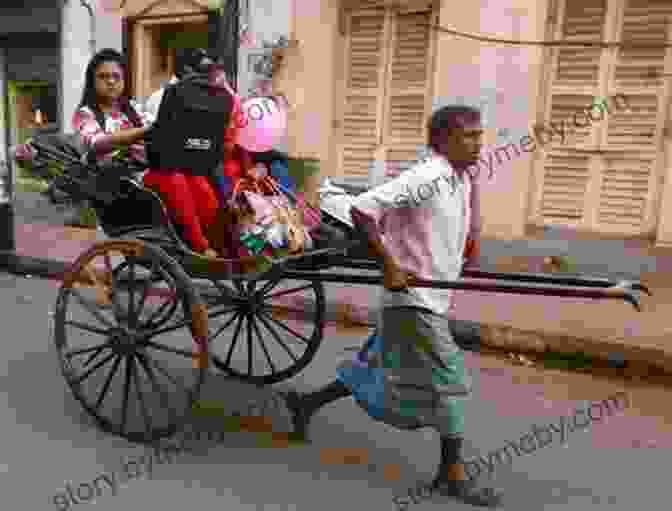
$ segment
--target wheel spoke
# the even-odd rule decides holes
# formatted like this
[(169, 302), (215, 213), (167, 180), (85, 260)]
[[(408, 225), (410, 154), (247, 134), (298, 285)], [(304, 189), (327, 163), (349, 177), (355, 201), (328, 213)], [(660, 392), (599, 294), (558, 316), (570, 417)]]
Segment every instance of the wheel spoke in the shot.
[(70, 290), (74, 295), (79, 303), (95, 318), (104, 325), (110, 328), (114, 329), (115, 325), (107, 318), (98, 311), (96, 306), (87, 299), (83, 297), (79, 291), (74, 288), (70, 288)]
[(208, 342), (211, 342), (227, 328), (232, 324), (239, 315), (239, 313), (235, 312), (233, 316), (222, 326), (217, 329), (217, 331), (209, 336)]
[(164, 302), (155, 310), (152, 313), (145, 323), (144, 321), (143, 325), (151, 325), (155, 318), (160, 317), (164, 312), (167, 307), (174, 303), (178, 299), (174, 293), (170, 298), (170, 299)]
[(259, 340), (259, 342), (265, 355), (270, 367), (271, 367), (272, 373), (277, 373), (276, 368), (271, 358), (262, 336), (261, 332), (256, 322), (251, 318), (248, 321), (251, 323)]
[(259, 295), (264, 296), (269, 292), (275, 287), (276, 287), (281, 280), (270, 280), (256, 293)]
[(115, 361), (109, 372), (100, 394), (95, 405), (96, 412), (98, 411), (107, 393), (113, 377), (117, 370), (119, 366), (122, 359), (121, 355), (117, 357)]
[(220, 310), (209, 311), (208, 314), (208, 318), (211, 319), (216, 318), (225, 314), (232, 312), (236, 312), (239, 310), (239, 306), (230, 306)]
[(109, 330), (105, 330), (89, 325), (77, 321), (69, 320), (65, 320), (64, 323), (65, 325), (69, 325), (82, 330), (101, 335), (105, 336), (109, 336)]
[(265, 299), (270, 299), (296, 292), (306, 289), (311, 289), (313, 286), (313, 284), (309, 284), (304, 286), (293, 288), (278, 292), (271, 295), (265, 296)]
[(245, 317), (243, 314), (239, 315), (239, 320), (236, 326), (233, 339), (226, 358), (225, 367), (229, 367), (232, 355), (239, 336), (243, 321)]
[(111, 344), (109, 341), (104, 344), (86, 348), (82, 348), (70, 351), (64, 355), (69, 358), (71, 358), (77, 355), (88, 353), (92, 351), (96, 351), (98, 353), (103, 349)]
[(166, 408), (173, 419), (177, 419), (177, 414), (170, 404), (170, 400), (162, 387), (158, 382), (148, 362), (145, 354), (138, 352), (137, 357), (140, 364), (143, 369), (147, 374), (153, 386), (159, 395), (159, 399), (160, 399), (163, 407)]
[(135, 326), (136, 322), (135, 311), (135, 281), (136, 283), (135, 274), (135, 260), (132, 256), (128, 258), (129, 264), (129, 284), (128, 295), (129, 293), (128, 302), (128, 321), (131, 325)]
[(178, 380), (165, 369), (161, 363), (145, 353), (140, 356), (146, 357), (153, 366), (161, 373), (167, 378), (177, 387), (179, 387), (189, 393), (189, 390)]
[(189, 358), (196, 358), (197, 355), (194, 352), (181, 349), (161, 345), (152, 341), (147, 341), (146, 346), (152, 347), (155, 349), (180, 355)]
[(83, 367), (88, 367), (91, 362), (106, 348), (109, 348), (109, 345), (100, 345), (95, 352), (91, 354), (83, 364)]
[(154, 262), (152, 260), (151, 266), (150, 273), (146, 280), (138, 307), (137, 312), (137, 320), (141, 317), (147, 299), (149, 294), (150, 287), (152, 283), (152, 277), (156, 273), (156, 267)]
[(117, 280), (114, 273), (112, 269), (112, 265), (111, 261), (110, 254), (106, 252), (103, 257), (105, 264), (106, 268), (109, 273), (111, 281), (111, 290), (113, 306), (118, 316), (121, 316), (121, 310), (122, 310), (116, 288), (117, 286)]
[(280, 337), (276, 331), (271, 327), (262, 314), (259, 314), (259, 318), (266, 328), (270, 331), (272, 336), (273, 336), (277, 343), (281, 345), (294, 361), (295, 363), (299, 361), (289, 348)]
[(251, 376), (253, 375), (253, 343), (252, 332), (251, 319), (248, 315), (246, 325), (247, 333), (248, 355), (248, 375)]
[(170, 325), (159, 328), (154, 330), (149, 334), (151, 338), (155, 337), (159, 335), (177, 330), (191, 324), (192, 320), (190, 319), (181, 319)]
[(122, 435), (124, 434), (127, 417), (128, 407), (128, 400), (130, 391), (131, 369), (130, 360), (130, 356), (125, 356), (125, 372), (124, 391), (122, 407), (122, 422), (120, 426), (120, 431)]
[(146, 428), (147, 438), (148, 442), (151, 438), (152, 429), (150, 417), (146, 407), (143, 393), (141, 389), (141, 383), (138, 369), (135, 363), (135, 357), (131, 355), (129, 359), (133, 365), (132, 366), (132, 371), (133, 379), (135, 380), (136, 392), (145, 424)]
[(90, 376), (95, 370), (104, 365), (108, 361), (116, 355), (114, 353), (110, 353), (107, 357), (100, 361), (84, 373), (76, 378), (71, 382), (76, 385), (77, 385)]
[(220, 293), (221, 297), (229, 299), (236, 299), (235, 291), (226, 285), (219, 281), (212, 281), (214, 285)]
[(293, 335), (304, 342), (307, 346), (310, 342), (310, 339), (307, 338), (301, 334), (300, 334), (276, 319), (262, 311), (260, 311), (260, 315), (264, 316), (271, 321), (276, 324), (287, 332)]
[(241, 279), (233, 279), (234, 285), (238, 291), (242, 298), (243, 297), (247, 295), (244, 285), (242, 283)]

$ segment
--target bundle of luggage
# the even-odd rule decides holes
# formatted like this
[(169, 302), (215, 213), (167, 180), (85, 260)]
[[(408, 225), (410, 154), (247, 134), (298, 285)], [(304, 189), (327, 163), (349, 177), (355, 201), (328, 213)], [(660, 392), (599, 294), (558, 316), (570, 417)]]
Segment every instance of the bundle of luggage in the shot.
[(214, 249), (228, 259), (236, 259), (240, 261), (239, 272), (262, 271), (269, 265), (271, 259), (300, 254), (315, 247), (312, 233), (321, 223), (319, 212), (307, 205), (301, 193), (295, 193), (281, 184), (268, 172), (264, 174), (259, 173), (259, 163), (253, 172), (249, 172), (234, 181), (232, 190), (225, 203), (221, 205), (217, 221), (207, 235)]

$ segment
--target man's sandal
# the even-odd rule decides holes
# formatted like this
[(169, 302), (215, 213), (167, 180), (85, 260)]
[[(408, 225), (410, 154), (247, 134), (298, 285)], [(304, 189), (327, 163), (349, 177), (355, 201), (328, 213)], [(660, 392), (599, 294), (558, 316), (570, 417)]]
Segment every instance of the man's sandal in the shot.
[(454, 498), (468, 504), (475, 506), (495, 508), (502, 504), (503, 496), (501, 491), (488, 487), (476, 487), (476, 480), (441, 480), (437, 479), (432, 484), (432, 491), (440, 495)]

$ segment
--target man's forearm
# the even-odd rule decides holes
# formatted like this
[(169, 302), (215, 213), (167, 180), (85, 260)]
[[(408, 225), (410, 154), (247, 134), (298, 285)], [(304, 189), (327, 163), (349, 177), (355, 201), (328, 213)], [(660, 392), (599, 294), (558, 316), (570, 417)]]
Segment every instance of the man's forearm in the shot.
[(109, 152), (114, 146), (121, 145), (130, 145), (137, 142), (143, 138), (146, 132), (146, 128), (131, 128), (104, 135), (95, 144), (95, 148), (97, 152)]

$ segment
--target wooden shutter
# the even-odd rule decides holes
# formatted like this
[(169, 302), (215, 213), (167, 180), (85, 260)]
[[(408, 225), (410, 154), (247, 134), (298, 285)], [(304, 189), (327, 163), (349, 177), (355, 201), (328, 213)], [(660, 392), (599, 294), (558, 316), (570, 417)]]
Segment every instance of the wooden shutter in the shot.
[(390, 49), (386, 74), (386, 92), (383, 115), (383, 124), (384, 128), (382, 140), (384, 151), (382, 155), (386, 164), (387, 173), (394, 175), (396, 170), (402, 171), (418, 159), (418, 148), (426, 145), (426, 121), (431, 111), (430, 73), (433, 68), (432, 61), (432, 31), (429, 25), (433, 16), (431, 11), (412, 13), (395, 13), (392, 19), (391, 29)]
[(669, 102), (669, 84), (664, 75), (670, 71), (670, 49), (661, 46), (670, 40), (669, 26), (672, 19), (672, 3), (667, 0), (630, 0), (625, 3), (615, 39), (662, 45), (658, 47), (636, 48), (621, 48), (613, 50), (613, 73), (609, 76), (608, 88), (611, 95), (622, 94), (627, 101), (626, 108), (617, 108), (607, 119), (602, 128), (600, 147), (605, 153), (599, 189), (598, 222), (599, 230), (646, 234), (655, 231), (657, 220), (656, 209), (664, 163), (663, 128), (667, 119), (667, 106)]
[[(547, 127), (564, 124), (567, 137), (563, 145), (560, 135), (554, 135), (544, 152), (539, 153), (535, 168), (539, 174), (538, 185), (534, 199), (533, 224), (557, 224), (574, 227), (584, 227), (590, 220), (587, 206), (592, 160), (585, 152), (577, 153), (576, 149), (588, 150), (595, 149), (596, 139), (593, 126), (573, 126), (573, 114), (589, 106), (600, 93), (600, 78), (603, 60), (601, 49), (588, 47), (557, 47), (549, 50), (551, 83), (547, 94), (545, 114), (536, 124)], [(551, 37), (556, 40), (590, 40), (598, 42), (603, 40), (606, 26), (607, 0), (567, 0), (558, 4), (558, 13)], [(587, 124), (581, 118), (578, 124)]]
[[(551, 85), (547, 93), (546, 114), (541, 122), (545, 124), (563, 122), (572, 132), (563, 146), (558, 135), (535, 164), (539, 184), (535, 191), (532, 224), (557, 224), (595, 232), (623, 235), (643, 235), (655, 229), (654, 205), (662, 151), (662, 129), (666, 116), (665, 104), (669, 102), (666, 83), (662, 77), (670, 63), (669, 48), (563, 48), (551, 49)], [(553, 37), (558, 40), (646, 42), (663, 45), (670, 39), (666, 21), (672, 14), (672, 3), (666, 0), (565, 0), (559, 3)], [(587, 126), (577, 127), (573, 115), (608, 97), (604, 121), (591, 121)], [(579, 113), (578, 122), (585, 125), (586, 118)]]
[(383, 8), (350, 10), (345, 12), (346, 36), (346, 79), (339, 162), (341, 172), (350, 177), (363, 179), (368, 177), (376, 161), (386, 161), (385, 169), (400, 170), (417, 159), (418, 146), (425, 145), (425, 122), (431, 110), (430, 74), (433, 67), (433, 31), (429, 25), (432, 21), (432, 11), (426, 9), (432, 2), (417, 3), (403, 8)]
[(402, 13), (415, 12), (431, 10), (441, 4), (434, 0), (341, 0), (341, 8), (347, 10), (356, 10), (376, 8), (390, 8)]
[(386, 46), (385, 42), (388, 22), (388, 17), (384, 9), (354, 11), (346, 16), (346, 67), (344, 109), (343, 113), (339, 165), (345, 175), (367, 176), (376, 151), (380, 143), (384, 86), (385, 58)]

